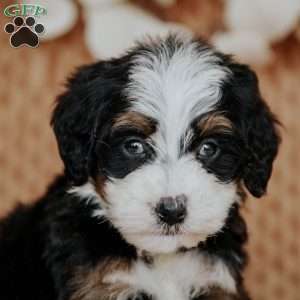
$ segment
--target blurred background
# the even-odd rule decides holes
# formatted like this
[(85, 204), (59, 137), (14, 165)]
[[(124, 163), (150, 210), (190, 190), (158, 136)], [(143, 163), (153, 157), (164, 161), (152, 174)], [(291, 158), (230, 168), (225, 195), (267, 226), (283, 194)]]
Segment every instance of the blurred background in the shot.
[(37, 23), (43, 24), (45, 29), (38, 47), (30, 48), (26, 44), (14, 49), (10, 44), (10, 35), (4, 29), (7, 23), (13, 22), (13, 16), (5, 16), (4, 11), (7, 6), (17, 2), (1, 1), (0, 32), (0, 215), (3, 216), (11, 210), (17, 202), (31, 203), (44, 193), (48, 184), (62, 169), (62, 164), (59, 158), (55, 140), (49, 124), (51, 114), (56, 96), (63, 91), (65, 79), (77, 66), (99, 59), (118, 55), (133, 43), (134, 39), (147, 33), (162, 34), (171, 29), (190, 31), (208, 40), (224, 51), (233, 53), (239, 61), (249, 63), (258, 74), (262, 94), (283, 125), (281, 131), (283, 140), (266, 197), (257, 200), (249, 198), (243, 211), (248, 223), (250, 238), (248, 249), (250, 256), (250, 262), (245, 275), (246, 283), (253, 300), (300, 300), (300, 154), (300, 0), (255, 0), (251, 1), (215, 0), (139, 0), (132, 1), (110, 0), (51, 0), (45, 1), (22, 1), (17, 3), (41, 4), (47, 11), (47, 15), (34, 16)]

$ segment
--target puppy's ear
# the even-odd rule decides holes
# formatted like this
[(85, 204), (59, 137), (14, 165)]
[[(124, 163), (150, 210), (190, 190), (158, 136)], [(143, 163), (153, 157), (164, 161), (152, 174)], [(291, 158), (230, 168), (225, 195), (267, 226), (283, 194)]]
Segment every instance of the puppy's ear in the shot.
[[(240, 102), (240, 118), (242, 135), (246, 146), (246, 151), (245, 166), (242, 173), (244, 184), (251, 194), (256, 197), (260, 197), (266, 192), (267, 184), (271, 175), (273, 162), (277, 154), (280, 141), (280, 138), (276, 127), (278, 122), (261, 96), (258, 86), (258, 81), (255, 73), (246, 66), (237, 64), (233, 66), (234, 75), (233, 86), (235, 96), (236, 100)], [(233, 111), (236, 108), (232, 107)]]
[(244, 172), (244, 184), (254, 197), (261, 197), (266, 192), (267, 184), (271, 175), (273, 162), (278, 152), (279, 141), (279, 137), (275, 127), (277, 122), (267, 106), (265, 104), (261, 103), (252, 114), (249, 119), (248, 128), (247, 144), (248, 152), (248, 158), (247, 165)]
[(113, 94), (112, 90), (115, 88), (113, 79), (109, 77), (111, 67), (109, 63), (101, 62), (93, 65), (80, 68), (77, 72), (68, 82), (66, 92), (58, 97), (58, 101), (52, 117), (51, 123), (58, 142), (58, 146), (61, 157), (64, 162), (66, 175), (77, 185), (85, 183), (89, 175), (91, 159), (91, 155), (98, 132), (99, 126), (107, 121), (111, 108)]

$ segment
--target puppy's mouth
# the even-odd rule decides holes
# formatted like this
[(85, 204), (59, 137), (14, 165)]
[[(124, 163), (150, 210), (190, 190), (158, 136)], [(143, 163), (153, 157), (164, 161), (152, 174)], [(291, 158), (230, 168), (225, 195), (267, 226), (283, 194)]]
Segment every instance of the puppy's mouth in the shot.
[(178, 224), (170, 226), (166, 224), (159, 224), (157, 227), (149, 230), (137, 231), (132, 232), (128, 232), (128, 234), (135, 236), (136, 235), (147, 237), (166, 238), (180, 238), (202, 236), (202, 234), (198, 232), (190, 231), (186, 230), (184, 224)]
[(128, 242), (136, 246), (138, 249), (145, 250), (151, 253), (168, 253), (176, 251), (180, 249), (188, 249), (196, 247), (203, 240), (203, 236), (195, 234), (183, 233), (179, 231), (176, 233), (173, 231), (167, 230), (169, 231), (163, 231), (159, 233), (137, 234), (130, 234), (125, 236)]
[(161, 224), (161, 231), (159, 235), (164, 236), (174, 236), (183, 235), (185, 234), (182, 228), (182, 225), (180, 224), (176, 224), (172, 226), (170, 226), (166, 224)]

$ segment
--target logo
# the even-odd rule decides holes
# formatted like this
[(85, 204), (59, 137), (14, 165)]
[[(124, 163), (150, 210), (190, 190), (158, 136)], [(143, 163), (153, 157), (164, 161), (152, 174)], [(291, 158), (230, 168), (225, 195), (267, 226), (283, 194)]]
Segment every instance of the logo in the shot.
[(36, 17), (39, 17), (46, 14), (47, 10), (43, 7), (39, 5), (25, 4), (12, 4), (14, 5), (7, 6), (4, 10), (4, 15), (8, 17), (14, 17), (14, 19), (10, 22), (5, 25), (4, 29), (6, 33), (10, 34), (10, 43), (12, 47), (17, 48), (22, 46), (26, 46), (34, 48), (39, 46), (39, 36), (43, 34), (45, 30), (44, 25), (36, 21)]
[(31, 15), (36, 17), (40, 16), (45, 15), (47, 14), (47, 10), (43, 7), (39, 5), (27, 4), (14, 4), (7, 6), (4, 10), (4, 15), (8, 17), (25, 16)]

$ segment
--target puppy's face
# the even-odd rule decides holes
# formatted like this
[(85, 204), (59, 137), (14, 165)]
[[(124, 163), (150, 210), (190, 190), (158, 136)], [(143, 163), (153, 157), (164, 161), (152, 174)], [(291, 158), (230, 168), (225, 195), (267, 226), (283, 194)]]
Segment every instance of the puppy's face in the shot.
[(263, 194), (271, 172), (272, 162), (277, 152), (278, 140), (270, 112), (259, 96), (255, 75), (247, 67), (235, 64), (227, 57), (221, 55), (200, 42), (171, 36), (164, 40), (139, 46), (123, 58), (91, 66), (82, 70), (70, 81), (70, 90), (62, 96), (54, 114), (53, 121), (62, 156), (65, 162), (67, 175), (77, 184), (76, 191), (86, 188), (87, 183), (95, 189), (101, 210), (99, 214), (109, 220), (121, 233), (126, 240), (138, 248), (153, 252), (172, 252), (182, 247), (191, 248), (221, 230), (224, 225), (230, 209), (239, 199), (237, 187), (243, 182), (256, 197)]

